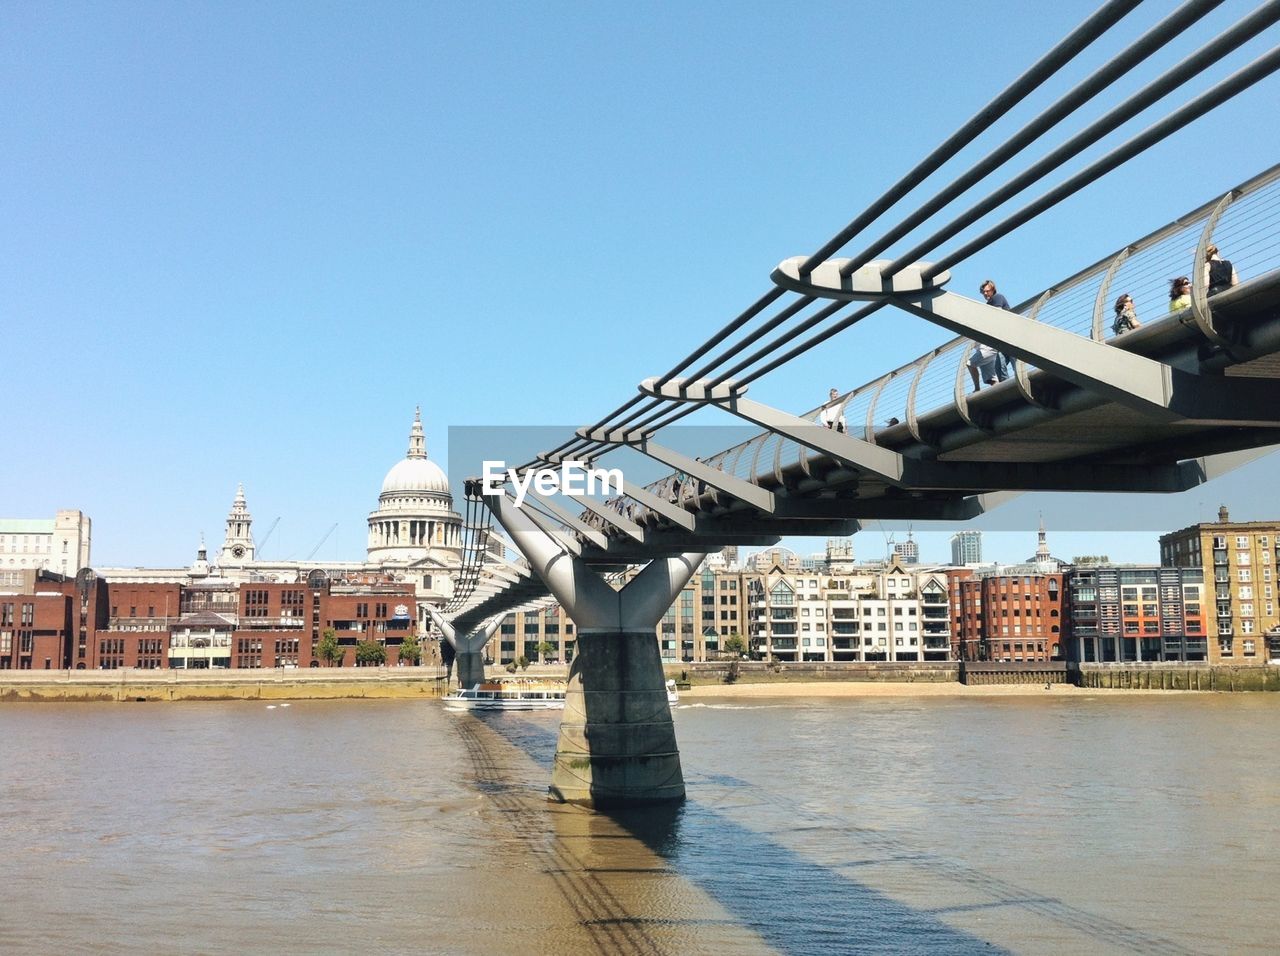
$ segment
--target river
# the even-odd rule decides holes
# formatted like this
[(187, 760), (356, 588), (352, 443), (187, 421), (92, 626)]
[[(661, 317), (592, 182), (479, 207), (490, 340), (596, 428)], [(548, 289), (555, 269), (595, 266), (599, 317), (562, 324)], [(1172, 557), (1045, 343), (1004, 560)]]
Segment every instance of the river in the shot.
[(963, 699), (857, 698), (684, 701), (674, 711), (689, 797), (681, 807), (609, 817), (544, 801), (559, 714), (446, 715), (437, 701), (260, 702), (6, 705), (0, 711), (0, 880), (0, 952), (557, 953), (1272, 953), (1278, 946), (1280, 866), (1280, 695), (1186, 695)]

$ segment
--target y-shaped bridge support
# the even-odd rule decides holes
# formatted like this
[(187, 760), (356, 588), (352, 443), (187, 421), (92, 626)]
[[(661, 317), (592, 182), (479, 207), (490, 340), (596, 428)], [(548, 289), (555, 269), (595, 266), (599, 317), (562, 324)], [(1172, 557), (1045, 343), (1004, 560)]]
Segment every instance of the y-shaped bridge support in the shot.
[(452, 624), (445, 620), (434, 606), (427, 605), (427, 612), (456, 653), (455, 665), (460, 688), (469, 688), (484, 681), (484, 668), (483, 649), (496, 631), (501, 621), (500, 617), (480, 626), (468, 635), (459, 636)]
[(706, 557), (698, 552), (653, 561), (622, 589), (617, 591), (579, 558), (564, 551), (504, 494), (484, 495), (488, 507), (577, 626), (577, 639), (549, 794), (553, 799), (598, 807), (642, 804), (684, 799), (685, 788), (654, 628)]

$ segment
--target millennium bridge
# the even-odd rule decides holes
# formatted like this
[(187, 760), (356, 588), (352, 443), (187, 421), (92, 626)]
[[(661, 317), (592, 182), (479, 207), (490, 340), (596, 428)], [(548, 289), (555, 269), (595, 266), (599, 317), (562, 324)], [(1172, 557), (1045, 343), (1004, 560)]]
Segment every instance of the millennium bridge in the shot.
[[(1279, 46), (1211, 85), (1202, 74), (1280, 20), (1280, 0), (1265, 3), (1168, 67), (1168, 46), (1219, 4), (1216, 0), (1186, 1), (924, 200), (903, 203), (959, 151), (982, 140), (991, 126), (1134, 11), (1138, 0), (1106, 2), (820, 248), (777, 263), (759, 297), (668, 371), (642, 381), (629, 401), (515, 470), (520, 475), (574, 461), (605, 467), (612, 453), (640, 453), (665, 468), (665, 477), (642, 486), (624, 480), (621, 495), (608, 500), (529, 493), (519, 507), (505, 489), (467, 482), (467, 555), (454, 598), (431, 617), (456, 652), (459, 680), (466, 686), (483, 677), (482, 648), (509, 612), (556, 600), (577, 625), (578, 637), (550, 789), (552, 798), (598, 806), (682, 799), (684, 786), (654, 628), (707, 554), (728, 545), (769, 545), (786, 535), (844, 535), (875, 519), (968, 520), (1021, 491), (1181, 493), (1280, 445), (1280, 165), (1203, 198), (1203, 204), (1007, 310), (947, 288), (953, 268), (1171, 136), (1197, 148), (1189, 125), (1280, 69)], [(793, 413), (749, 398), (751, 384), (811, 350), (856, 345), (861, 320), (887, 307), (948, 330), (956, 338), (815, 408)], [(692, 458), (663, 442), (664, 429), (708, 408), (760, 429), (750, 440)], [(1175, 91), (1187, 100), (1177, 108), (1161, 107), (1150, 125), (1036, 195), (1025, 195), (1092, 146)], [(1073, 113), (1149, 60), (1162, 72), (1091, 122), (1072, 125)], [(1067, 138), (1017, 173), (1001, 168), (1054, 129)], [(1121, 291), (1138, 302), (1141, 326), (1116, 334), (1112, 300)], [(974, 358), (996, 351), (1009, 358), (1008, 376), (982, 388)], [(1214, 250), (1231, 263), (1236, 281), (1209, 285)], [(1170, 278), (1190, 277), (1190, 297), (1170, 304)], [(999, 186), (978, 200), (962, 198), (998, 169)], [(1004, 217), (963, 242), (956, 238), (992, 214)], [(905, 249), (900, 244), (923, 228), (929, 234)]]

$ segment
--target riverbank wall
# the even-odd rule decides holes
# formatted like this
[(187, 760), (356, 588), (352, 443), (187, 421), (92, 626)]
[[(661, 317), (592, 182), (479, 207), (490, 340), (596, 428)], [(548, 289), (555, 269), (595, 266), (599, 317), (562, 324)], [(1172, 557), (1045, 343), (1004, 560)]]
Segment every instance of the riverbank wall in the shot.
[[(1096, 690), (1152, 690), (1218, 692), (1280, 691), (1280, 665), (1239, 666), (1198, 663), (1050, 664), (1017, 664), (938, 662), (910, 663), (775, 663), (751, 661), (664, 665), (666, 678), (675, 679), (682, 687), (822, 683), (907, 684), (1069, 684)], [(0, 671), (0, 702), (83, 701), (120, 702), (236, 700), (373, 699), (437, 698), (448, 692), (443, 669), (435, 667), (374, 667), (356, 668), (210, 670)], [(563, 665), (535, 665), (519, 675), (564, 678), (569, 668)], [(491, 676), (508, 677), (503, 668), (489, 667)]]
[(1280, 665), (1212, 665), (1205, 663), (1129, 663), (1121, 664), (1097, 664), (1085, 663), (1071, 666), (1075, 673), (1073, 682), (1082, 687), (1096, 689), (1180, 690), (1226, 692), (1257, 691), (1280, 691)]
[(1036, 662), (1014, 663), (982, 662), (870, 663), (775, 663), (742, 661), (665, 665), (666, 676), (687, 687), (711, 685), (840, 682), (998, 684), (1073, 685), (1088, 689), (1212, 691), (1217, 692), (1260, 691), (1280, 691), (1280, 665), (1212, 665), (1205, 663), (1163, 663), (1077, 664), (1073, 662)]
[(932, 683), (955, 682), (959, 680), (960, 664), (956, 662), (897, 663), (893, 662), (814, 662), (792, 663), (749, 661), (719, 661), (692, 664), (664, 665), (665, 677), (687, 685), (750, 683), (803, 683), (841, 681), (880, 682), (928, 682)]
[(46, 670), (0, 671), (0, 702), (105, 702), (339, 699), (346, 698), (393, 699), (432, 698), (447, 692), (443, 669), (431, 667), (373, 667), (355, 668), (216, 670), (187, 671), (126, 669), (89, 671)]

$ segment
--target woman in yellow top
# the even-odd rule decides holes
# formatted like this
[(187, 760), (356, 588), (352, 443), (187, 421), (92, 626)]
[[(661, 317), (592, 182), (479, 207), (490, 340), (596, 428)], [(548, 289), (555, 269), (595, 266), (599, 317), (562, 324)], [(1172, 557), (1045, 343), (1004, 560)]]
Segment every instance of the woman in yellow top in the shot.
[(1189, 277), (1183, 276), (1171, 281), (1169, 310), (1171, 314), (1191, 307), (1191, 283)]

